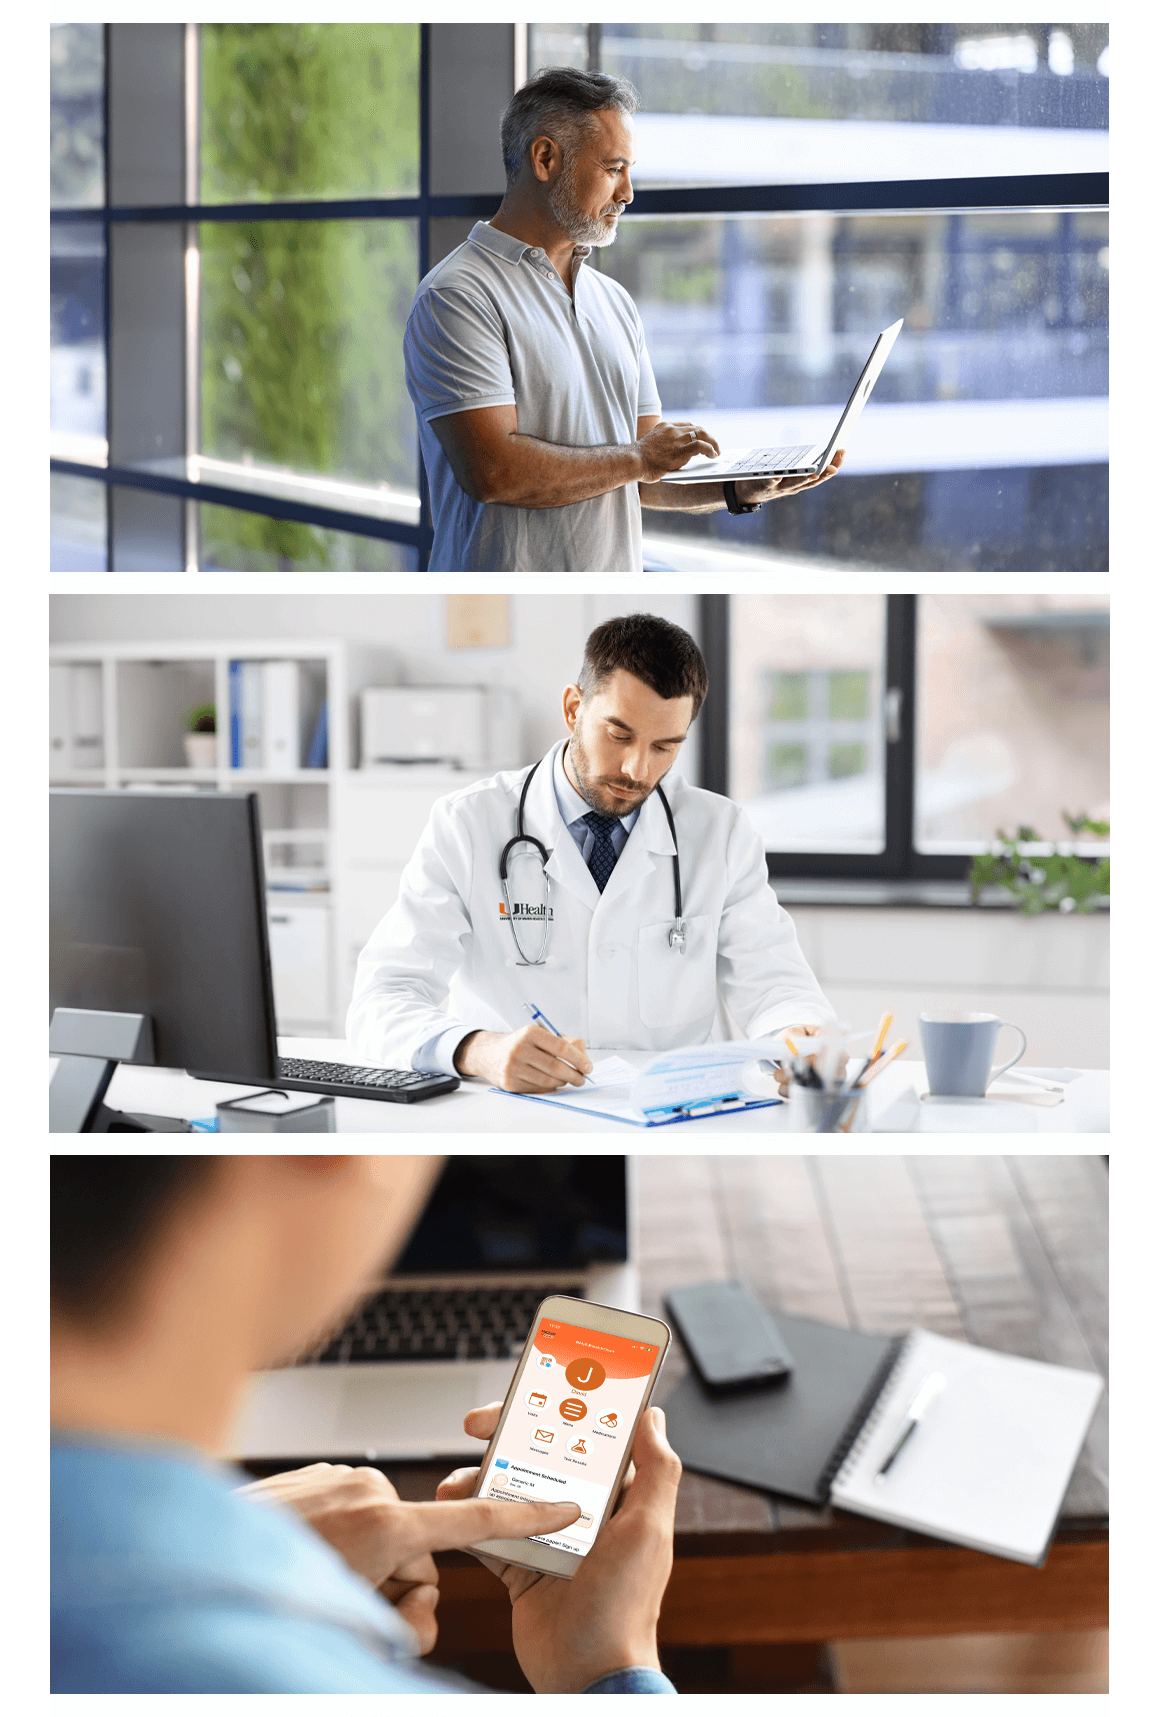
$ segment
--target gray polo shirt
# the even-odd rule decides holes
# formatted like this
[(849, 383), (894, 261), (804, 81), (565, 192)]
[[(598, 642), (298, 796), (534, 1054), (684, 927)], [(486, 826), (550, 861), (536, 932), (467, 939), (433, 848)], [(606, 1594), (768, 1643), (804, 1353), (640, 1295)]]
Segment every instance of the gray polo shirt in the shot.
[(431, 570), (642, 571), (641, 510), (635, 482), (576, 504), (552, 508), (527, 508), (474, 502), (461, 489), (431, 425), (437, 417), (469, 409), (516, 404), (519, 432), (566, 447), (626, 445), (636, 440), (636, 417), (660, 414), (660, 404), (638, 312), (619, 283), (582, 265), (591, 249), (576, 247), (572, 296), (543, 252), (478, 221), (469, 238), (421, 281), (403, 339), (407, 386), (417, 413), (435, 523)]

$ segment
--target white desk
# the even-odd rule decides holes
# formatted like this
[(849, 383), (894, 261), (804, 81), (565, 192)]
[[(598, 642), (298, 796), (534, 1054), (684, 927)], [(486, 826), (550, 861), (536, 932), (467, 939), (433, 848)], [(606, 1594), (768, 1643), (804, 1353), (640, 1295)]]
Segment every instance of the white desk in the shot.
[[(484, 1085), (465, 1080), (455, 1093), (410, 1105), (362, 1099), (336, 1099), (338, 1131), (508, 1134), (519, 1133), (602, 1133), (624, 1141), (625, 1148), (638, 1149), (646, 1138), (652, 1149), (692, 1149), (691, 1140), (791, 1132), (788, 1104), (663, 1128), (638, 1128), (491, 1091)], [(886, 1068), (868, 1089), (870, 1130), (877, 1132), (1109, 1132), (1109, 1072), (1068, 1069), (1027, 1069), (1068, 1084), (1064, 1102), (1050, 1108), (1024, 1102), (931, 1104), (920, 1099), (927, 1087), (924, 1062), (900, 1060)], [(120, 1066), (105, 1101), (114, 1108), (189, 1119), (213, 1118), (216, 1102), (244, 1094), (250, 1087), (204, 1082), (170, 1070)], [(281, 1053), (337, 1062), (358, 1060), (343, 1040), (280, 1039)], [(643, 1065), (648, 1055), (625, 1051), (625, 1060)]]

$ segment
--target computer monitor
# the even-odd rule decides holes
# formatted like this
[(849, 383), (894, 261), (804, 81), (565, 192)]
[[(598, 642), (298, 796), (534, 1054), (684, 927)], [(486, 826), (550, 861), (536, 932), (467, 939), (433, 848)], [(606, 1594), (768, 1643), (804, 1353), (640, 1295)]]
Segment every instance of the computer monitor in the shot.
[[(55, 1016), (53, 1049), (72, 1050), (77, 1057), (136, 1059), (246, 1083), (267, 1083), (276, 1073), (276, 1026), (267, 928), (258, 796), (254, 793), (55, 789), (50, 792), (50, 1006)], [(143, 1015), (151, 1027), (151, 1054), (110, 1046), (117, 1029), (100, 1024), (100, 1016), (123, 1020)]]

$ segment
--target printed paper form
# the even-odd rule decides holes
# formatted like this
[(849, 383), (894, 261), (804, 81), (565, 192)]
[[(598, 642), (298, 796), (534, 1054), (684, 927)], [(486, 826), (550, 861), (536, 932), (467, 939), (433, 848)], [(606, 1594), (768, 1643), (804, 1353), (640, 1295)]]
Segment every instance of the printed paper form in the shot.
[(616, 1054), (596, 1062), (584, 1088), (568, 1087), (544, 1095), (530, 1094), (535, 1100), (645, 1126), (651, 1113), (678, 1108), (693, 1110), (699, 1105), (710, 1105), (735, 1092), (744, 1092), (757, 1102), (775, 1100), (775, 1086), (767, 1079), (760, 1091), (748, 1092), (741, 1074), (747, 1063), (785, 1053), (780, 1039), (768, 1038), (753, 1042), (726, 1042), (669, 1051), (653, 1058), (641, 1071)]

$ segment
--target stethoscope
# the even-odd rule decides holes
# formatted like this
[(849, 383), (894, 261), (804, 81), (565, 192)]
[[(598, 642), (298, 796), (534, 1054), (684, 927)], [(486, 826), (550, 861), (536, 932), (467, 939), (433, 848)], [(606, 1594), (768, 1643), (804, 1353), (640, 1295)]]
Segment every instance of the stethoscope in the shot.
[[(550, 934), (551, 920), (546, 908), (546, 902), (551, 890), (551, 882), (546, 869), (550, 855), (541, 840), (526, 832), (524, 822), (525, 804), (532, 780), (539, 766), (538, 762), (529, 770), (523, 785), (518, 806), (516, 834), (503, 847), (499, 861), (499, 871), (506, 907), (506, 915), (519, 957), (517, 964), (523, 966), (546, 965), (546, 951)], [(508, 888), (508, 859), (513, 849), (524, 843), (537, 851), (542, 867), (544, 887), (544, 912), (540, 945), (535, 959), (528, 959), (520, 944), (516, 920)], [(686, 938), (682, 909), (682, 895), (678, 843), (672, 810), (662, 787), (659, 783), (655, 789), (664, 808), (674, 844), (673, 863), (675, 902), (675, 918), (668, 937), (669, 946), (684, 955)]]

